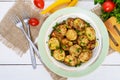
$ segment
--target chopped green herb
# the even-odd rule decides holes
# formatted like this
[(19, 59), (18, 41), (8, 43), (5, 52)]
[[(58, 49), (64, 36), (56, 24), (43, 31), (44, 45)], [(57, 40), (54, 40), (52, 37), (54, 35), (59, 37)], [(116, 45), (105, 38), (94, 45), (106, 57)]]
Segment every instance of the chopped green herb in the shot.
[(61, 30), (60, 29), (56, 29), (57, 32), (61, 33)]
[(51, 44), (49, 44), (49, 47), (51, 47)]
[(60, 49), (60, 53), (63, 53), (63, 51), (64, 50)]
[(63, 20), (63, 23), (66, 23), (66, 20)]
[(76, 51), (79, 52), (80, 50), (80, 48), (77, 48)]
[(76, 29), (77, 30), (75, 30), (78, 34), (80, 31)]
[(48, 44), (48, 41), (45, 42)]
[(88, 34), (89, 37), (91, 37), (91, 34)]
[(82, 45), (85, 45), (85, 43), (83, 42), (79, 43)]
[(53, 56), (53, 51), (51, 51), (51, 56)]
[(59, 46), (56, 46), (56, 49), (59, 49)]
[(75, 65), (75, 67), (79, 67), (82, 63), (80, 62), (79, 64)]
[(85, 34), (85, 31), (82, 31), (78, 32), (78, 35), (80, 36)]
[(64, 49), (68, 47), (64, 45), (63, 45), (62, 46)]
[(69, 60), (69, 62), (72, 62), (72, 60)]
[(53, 25), (53, 29), (56, 29), (59, 25), (59, 23), (56, 23), (54, 27)]
[(52, 36), (48, 35), (49, 38)]
[(90, 23), (87, 23), (86, 21), (86, 26), (89, 27), (90, 27)]
[(66, 24), (66, 28), (69, 28), (68, 24), (67, 26)]

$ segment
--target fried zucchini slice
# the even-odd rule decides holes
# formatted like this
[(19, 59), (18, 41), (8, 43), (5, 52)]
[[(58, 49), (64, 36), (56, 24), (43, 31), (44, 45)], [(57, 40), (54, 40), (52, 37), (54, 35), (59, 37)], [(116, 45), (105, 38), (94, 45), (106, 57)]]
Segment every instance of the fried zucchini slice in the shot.
[(64, 50), (69, 50), (70, 46), (74, 45), (72, 44), (74, 43), (68, 40), (69, 39), (64, 38), (63, 40), (62, 38), (61, 45)]
[(67, 26), (68, 25), (64, 24), (62, 24), (58, 26), (55, 30), (63, 36), (65, 36), (65, 35), (67, 31), (66, 25)]
[(50, 38), (50, 40), (48, 42), (48, 43), (50, 50), (54, 50), (59, 48), (60, 46), (60, 44), (58, 39), (54, 37)]
[(81, 53), (78, 58), (78, 62), (82, 62), (83, 63), (89, 60), (92, 56), (92, 52), (88, 50), (82, 52)]
[(67, 39), (71, 40), (72, 41), (77, 39), (77, 32), (73, 29), (68, 29), (67, 33), (66, 34)]
[(86, 35), (82, 35), (78, 37), (77, 41), (80, 46), (88, 46), (86, 45), (90, 42), (89, 41)]
[(92, 41), (90, 41), (87, 46), (87, 48), (91, 50), (95, 48), (96, 44), (96, 41), (94, 40)]
[(91, 41), (96, 39), (96, 37), (95, 30), (91, 27), (87, 27), (86, 30), (86, 34), (89, 40)]
[(82, 49), (78, 44), (74, 44), (76, 45), (71, 46), (69, 50), (70, 55), (78, 57), (78, 56), (82, 50)]
[(82, 19), (78, 18), (77, 17), (74, 21), (74, 27), (76, 30), (80, 30), (80, 31), (85, 28), (85, 23)]
[(53, 51), (53, 56), (56, 60), (60, 61), (64, 61), (65, 57), (65, 51), (61, 49), (58, 49)]
[(72, 28), (74, 25), (74, 18), (68, 18), (66, 21), (67, 26), (68, 24), (67, 28)]
[(64, 62), (68, 65), (70, 66), (74, 66), (77, 65), (77, 58), (71, 55), (67, 55), (65, 58)]
[(55, 30), (51, 33), (50, 37), (56, 37), (60, 42), (64, 37), (64, 36), (60, 34), (60, 33)]

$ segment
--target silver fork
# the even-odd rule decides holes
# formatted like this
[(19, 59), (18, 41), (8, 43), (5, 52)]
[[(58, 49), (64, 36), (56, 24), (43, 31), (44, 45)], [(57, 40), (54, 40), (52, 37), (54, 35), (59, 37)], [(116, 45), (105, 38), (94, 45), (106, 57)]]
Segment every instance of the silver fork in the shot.
[(93, 8), (91, 10), (92, 12), (96, 14), (96, 15), (100, 17), (101, 13), (102, 14), (101, 10), (101, 6), (102, 5), (98, 4)]
[[(30, 27), (28, 23), (29, 19), (29, 18), (26, 12), (24, 10), (22, 14), (22, 19), (24, 23), (26, 28), (27, 28), (27, 33), (29, 38), (31, 39), (30, 31)], [(30, 43), (29, 42), (30, 53), (32, 65), (35, 70), (36, 67), (36, 60), (35, 56), (34, 51)]]
[(40, 59), (40, 54), (38, 50), (31, 40), (28, 36), (23, 27), (24, 26), (22, 22), (17, 15), (13, 15), (15, 16), (12, 16), (11, 20), (15, 23), (17, 28), (21, 29), (21, 30), (24, 34), (26, 38), (29, 42), (33, 48), (36, 53), (37, 56), (40, 61), (42, 62), (41, 57)]

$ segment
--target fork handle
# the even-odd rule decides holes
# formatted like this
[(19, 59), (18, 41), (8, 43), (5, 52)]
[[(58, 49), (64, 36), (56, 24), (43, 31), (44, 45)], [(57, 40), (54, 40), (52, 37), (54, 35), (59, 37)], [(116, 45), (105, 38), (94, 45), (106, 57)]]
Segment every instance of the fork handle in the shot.
[[(36, 60), (33, 48), (30, 42), (29, 43), (30, 52), (31, 60), (33, 68), (34, 70), (36, 67)], [(29, 38), (31, 39), (30, 32), (30, 26), (27, 24), (25, 24), (27, 28), (27, 33)]]
[(33, 49), (31, 45), (30, 46), (30, 53), (32, 65), (35, 70), (36, 67), (36, 61)]
[(33, 68), (34, 69), (36, 69), (36, 61), (33, 49), (31, 45), (32, 44), (29, 44), (30, 52), (31, 60)]
[(22, 30), (25, 36), (33, 48), (36, 53), (37, 56), (39, 60), (43, 63), (41, 59), (40, 54), (38, 50), (31, 40), (23, 29)]

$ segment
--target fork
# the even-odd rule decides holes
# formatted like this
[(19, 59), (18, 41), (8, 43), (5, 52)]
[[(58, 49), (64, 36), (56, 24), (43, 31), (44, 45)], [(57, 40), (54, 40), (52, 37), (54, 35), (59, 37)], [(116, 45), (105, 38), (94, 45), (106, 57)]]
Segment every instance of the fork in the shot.
[[(22, 14), (22, 19), (24, 23), (26, 28), (27, 28), (27, 33), (29, 38), (31, 39), (30, 31), (30, 27), (28, 23), (29, 20), (29, 16), (28, 15), (24, 10)], [(32, 65), (35, 70), (36, 67), (36, 61), (34, 51), (30, 43), (29, 42), (30, 53)]]
[(15, 16), (12, 16), (12, 20), (13, 22), (16, 26), (18, 28), (22, 31), (28, 41), (29, 42), (36, 53), (37, 56), (40, 61), (42, 62), (41, 57), (40, 59), (40, 54), (38, 50), (31, 40), (28, 36), (23, 27), (24, 26), (22, 22), (17, 15), (13, 15)]

